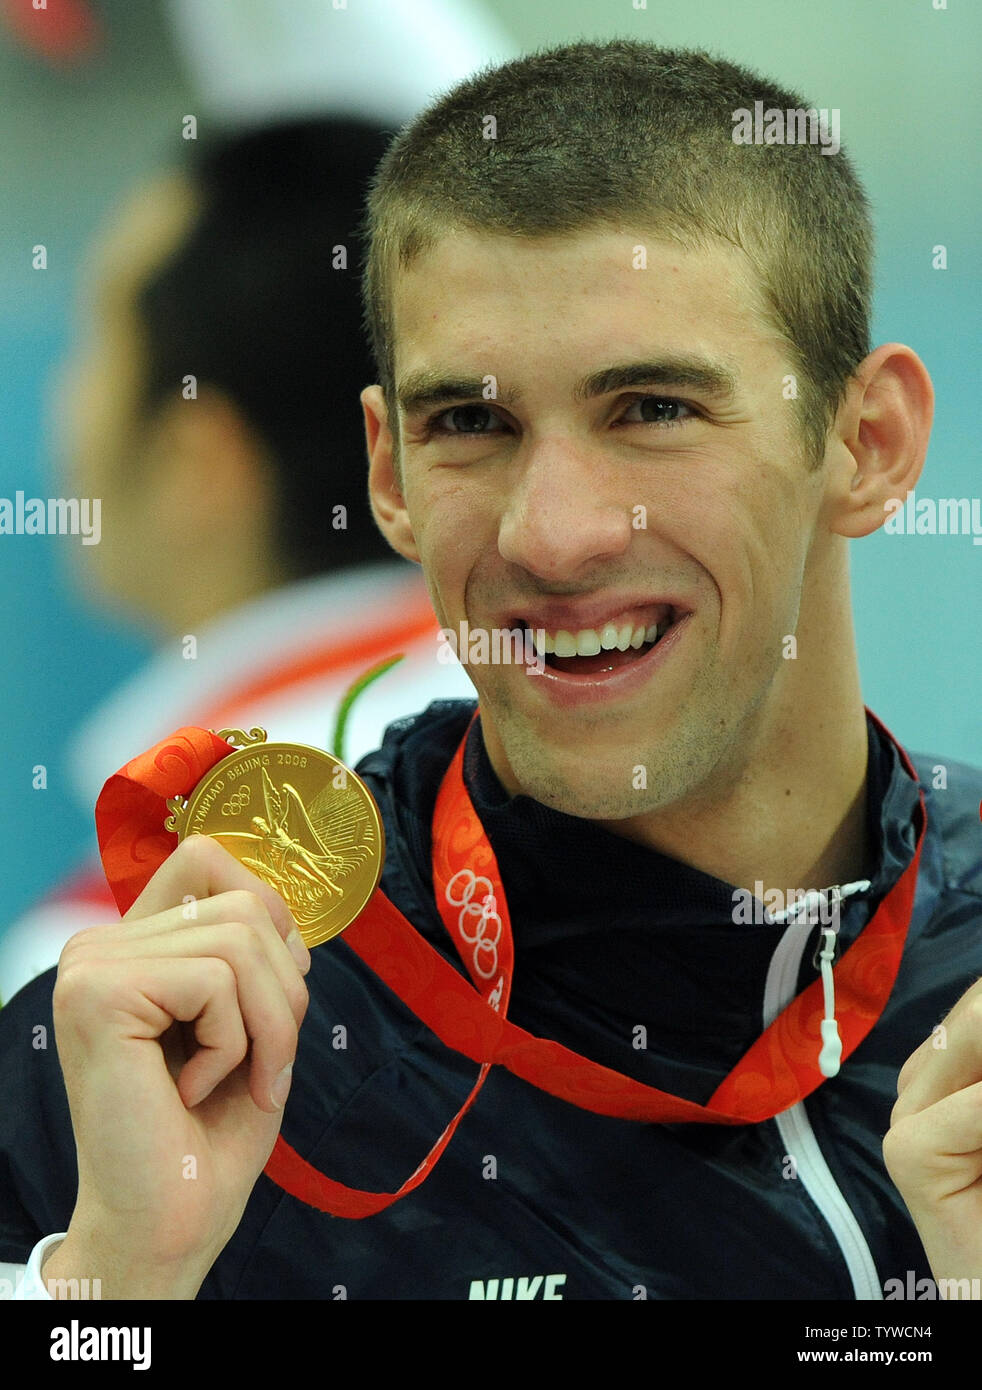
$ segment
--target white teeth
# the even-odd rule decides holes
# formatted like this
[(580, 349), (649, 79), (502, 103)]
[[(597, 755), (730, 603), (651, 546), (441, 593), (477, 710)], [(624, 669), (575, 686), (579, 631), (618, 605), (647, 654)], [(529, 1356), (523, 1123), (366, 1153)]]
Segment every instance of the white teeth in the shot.
[(583, 630), (576, 636), (576, 654), (582, 656), (592, 656), (598, 654), (601, 649), (601, 640), (595, 630)]
[(539, 656), (553, 654), (559, 657), (592, 656), (604, 651), (618, 650), (623, 652), (630, 648), (637, 650), (643, 645), (657, 641), (659, 633), (659, 624), (653, 623), (647, 626), (635, 626), (631, 621), (619, 627), (609, 620), (601, 629), (582, 629), (574, 633), (562, 628), (551, 637), (542, 627), (530, 629), (535, 650)]

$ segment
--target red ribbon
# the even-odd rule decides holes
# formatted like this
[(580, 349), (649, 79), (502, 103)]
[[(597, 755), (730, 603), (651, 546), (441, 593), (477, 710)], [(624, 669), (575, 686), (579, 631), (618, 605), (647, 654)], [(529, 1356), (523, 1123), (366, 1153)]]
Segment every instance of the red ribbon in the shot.
[[(791, 1002), (742, 1057), (705, 1106), (659, 1090), (592, 1061), (555, 1042), (532, 1035), (506, 1019), (513, 971), (513, 941), (506, 899), (495, 855), (467, 790), (462, 773), (466, 732), (441, 782), (433, 817), (433, 882), (438, 910), (473, 983), (469, 982), (423, 938), (379, 888), (345, 935), (345, 942), (445, 1045), (480, 1064), (479, 1075), (466, 1101), (425, 1158), (395, 1193), (373, 1193), (350, 1188), (321, 1174), (279, 1136), (264, 1172), (296, 1198), (324, 1212), (356, 1219), (372, 1215), (402, 1198), (425, 1180), (476, 1097), (492, 1065), (501, 1065), (527, 1082), (581, 1108), (611, 1117), (648, 1122), (743, 1124), (767, 1120), (809, 1095), (825, 1080), (818, 1066), (823, 999), (820, 977)], [(121, 912), (126, 912), (178, 840), (162, 828), (168, 797), (189, 794), (214, 763), (229, 754), (229, 744), (204, 729), (185, 728), (129, 763), (107, 782), (96, 806), (97, 833), (107, 878)], [(866, 1037), (886, 1005), (898, 971), (911, 914), (926, 823), (924, 792), (919, 789), (917, 844), (913, 858), (870, 921), (835, 966), (836, 1011), (844, 1061)], [(907, 754), (873, 714), (877, 726), (896, 744), (906, 770), (918, 780)]]

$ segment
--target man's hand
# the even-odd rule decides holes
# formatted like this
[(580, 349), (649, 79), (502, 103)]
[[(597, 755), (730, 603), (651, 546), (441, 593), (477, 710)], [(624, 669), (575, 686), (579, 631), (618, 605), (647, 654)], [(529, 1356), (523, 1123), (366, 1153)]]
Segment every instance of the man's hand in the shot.
[(192, 1297), (233, 1232), (276, 1140), (308, 997), (303, 978), (311, 960), (284, 900), (210, 838), (195, 835), (179, 844), (120, 923), (81, 931), (65, 944), (53, 995), (55, 1032), (78, 1152), (79, 1192), (67, 1238), (45, 1263), (44, 1278), (102, 1277), (104, 1297)]
[(933, 1273), (947, 1297), (970, 1296), (968, 1290), (951, 1285), (950, 1280), (982, 1280), (982, 980), (965, 993), (944, 1021), (943, 1029), (926, 1040), (908, 1059), (898, 1077), (898, 1099), (891, 1114), (891, 1127), (884, 1140), (883, 1153), (888, 1172), (907, 1204), (923, 1243)]

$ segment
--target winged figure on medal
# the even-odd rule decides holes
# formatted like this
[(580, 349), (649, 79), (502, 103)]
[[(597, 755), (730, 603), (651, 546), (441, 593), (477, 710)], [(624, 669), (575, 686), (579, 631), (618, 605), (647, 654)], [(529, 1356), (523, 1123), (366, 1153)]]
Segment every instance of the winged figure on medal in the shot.
[(343, 880), (369, 859), (373, 850), (365, 842), (365, 811), (358, 798), (327, 786), (312, 800), (309, 813), (296, 789), (286, 781), (278, 791), (264, 767), (261, 771), (266, 815), (252, 817), (253, 831), (223, 831), (214, 837), (220, 841), (254, 841), (254, 855), (236, 854), (240, 861), (282, 894), (300, 927), (312, 924), (344, 896)]

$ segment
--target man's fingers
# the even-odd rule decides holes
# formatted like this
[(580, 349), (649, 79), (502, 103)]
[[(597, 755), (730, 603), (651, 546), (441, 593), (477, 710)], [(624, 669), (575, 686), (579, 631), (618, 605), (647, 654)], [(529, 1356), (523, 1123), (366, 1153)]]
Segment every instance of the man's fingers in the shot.
[(982, 1080), (982, 984), (976, 984), (966, 992), (944, 1020), (944, 1032), (927, 1040), (909, 1057), (898, 1078), (898, 1099), (891, 1117), (891, 1124), (923, 1110), (949, 1095)]
[[(195, 925), (181, 931), (158, 933), (139, 941), (139, 963), (151, 966), (144, 977), (152, 980), (152, 965), (178, 959), (202, 967), (204, 980), (213, 978), (215, 962), (224, 966), (232, 981), (236, 1004), (234, 1041), (222, 1039), (216, 1031), (228, 1017), (227, 1009), (210, 1010), (208, 1017), (184, 1014), (175, 1017), (182, 1022), (196, 1021), (195, 1040), (209, 1052), (196, 1053), (189, 1063), (191, 1077), (195, 1079), (195, 1104), (245, 1058), (245, 1048), (239, 1042), (247, 1037), (251, 1042), (250, 1091), (260, 1108), (268, 1108), (271, 1083), (294, 1060), (298, 1029), (307, 1008), (308, 993), (287, 948), (268, 922), (265, 927), (229, 922), (212, 925)], [(123, 939), (95, 951), (103, 962), (108, 958), (132, 959), (133, 951)]]
[(62, 957), (66, 962), (78, 953), (93, 954), (106, 958), (164, 953), (172, 955), (216, 953), (191, 947), (190, 942), (200, 940), (199, 928), (232, 924), (261, 935), (268, 947), (270, 957), (286, 987), (297, 970), (306, 975), (311, 963), (310, 954), (296, 929), (284, 943), (263, 902), (254, 892), (236, 889), (196, 903), (193, 917), (186, 917), (183, 909), (173, 909), (148, 918), (129, 920), (85, 929), (71, 938), (64, 948)]
[(214, 925), (194, 924), (179, 932), (160, 933), (141, 939), (135, 950), (124, 940), (94, 945), (92, 954), (102, 960), (118, 958), (148, 960), (182, 958), (217, 958), (228, 962), (234, 971), (240, 1004), (251, 1037), (250, 1018), (255, 1014), (258, 1028), (260, 1010), (268, 1020), (270, 1010), (280, 1010), (288, 1004), (295, 1028), (302, 1022), (309, 1000), (306, 988), (288, 949), (271, 927), (224, 921)]
[[(263, 976), (260, 957), (265, 955), (261, 942), (251, 945), (245, 937), (222, 957), (178, 961), (191, 970), (202, 968), (204, 974), (216, 980), (216, 988), (207, 994), (203, 1008), (180, 1021), (194, 1021), (194, 1037), (198, 1049), (181, 1071), (178, 1089), (186, 1105), (197, 1105), (245, 1059), (251, 1041), (251, 1060), (249, 1070), (249, 1092), (258, 1107), (266, 1112), (281, 1108), (272, 1097), (273, 1087), (281, 1073), (294, 1062), (297, 1044), (297, 1030), (303, 1011), (296, 1018), (278, 984)], [(165, 969), (165, 982), (170, 973)]]
[(233, 890), (244, 890), (257, 896), (263, 903), (280, 936), (285, 940), (297, 927), (282, 897), (237, 860), (212, 837), (194, 834), (183, 840), (158, 869), (136, 901), (123, 918), (124, 922), (156, 915), (173, 908), (183, 906), (189, 897), (197, 901)]
[[(193, 981), (189, 979), (184, 960), (167, 962), (162, 974), (156, 975), (147, 989), (148, 997), (169, 1012), (172, 1005), (181, 1010), (173, 1016), (183, 1023), (194, 1019), (194, 1036), (197, 1048), (180, 1069), (176, 1079), (178, 1091), (185, 1105), (191, 1108), (202, 1100), (246, 1058), (249, 1042), (240, 1007), (234, 972), (220, 959), (209, 959), (197, 962)], [(259, 1108), (270, 1109), (268, 1101)]]
[(264, 948), (256, 941), (250, 959), (247, 948), (238, 956), (253, 968), (237, 972), (229, 960), (218, 956), (121, 959), (107, 972), (105, 961), (80, 956), (59, 973), (54, 996), (55, 1019), (60, 1055), (65, 1037), (72, 1034), (83, 1043), (91, 1065), (117, 1067), (133, 1045), (142, 1050), (150, 1045), (173, 1075), (174, 1051), (165, 1059), (160, 1041), (175, 1023), (193, 1023), (197, 1050), (181, 1069), (177, 1088), (186, 1105), (195, 1105), (242, 1063), (252, 1042), (248, 1091), (259, 1108), (269, 1113), (279, 1108), (270, 1096), (275, 1081), (295, 1059), (298, 1028), (279, 983), (271, 976)]
[(982, 1175), (982, 1080), (939, 1099), (928, 1111), (912, 1112), (892, 1125), (883, 1142), (884, 1161), (891, 1178), (908, 1200), (936, 1201), (972, 1186)]
[[(60, 999), (70, 998), (77, 1032), (92, 1035), (111, 1018), (109, 1035), (125, 1042), (150, 1041), (158, 1048), (185, 1104), (195, 1106), (248, 1057), (248, 1091), (259, 1108), (268, 1111), (280, 1108), (271, 1094), (275, 1083), (293, 1065), (298, 1031), (310, 1000), (301, 975), (310, 968), (310, 956), (283, 899), (210, 838), (196, 835), (183, 842), (159, 870), (122, 921), (77, 933), (64, 948), (59, 966)], [(160, 1041), (175, 1021), (185, 1025), (188, 1059), (181, 1064), (171, 1038)]]

